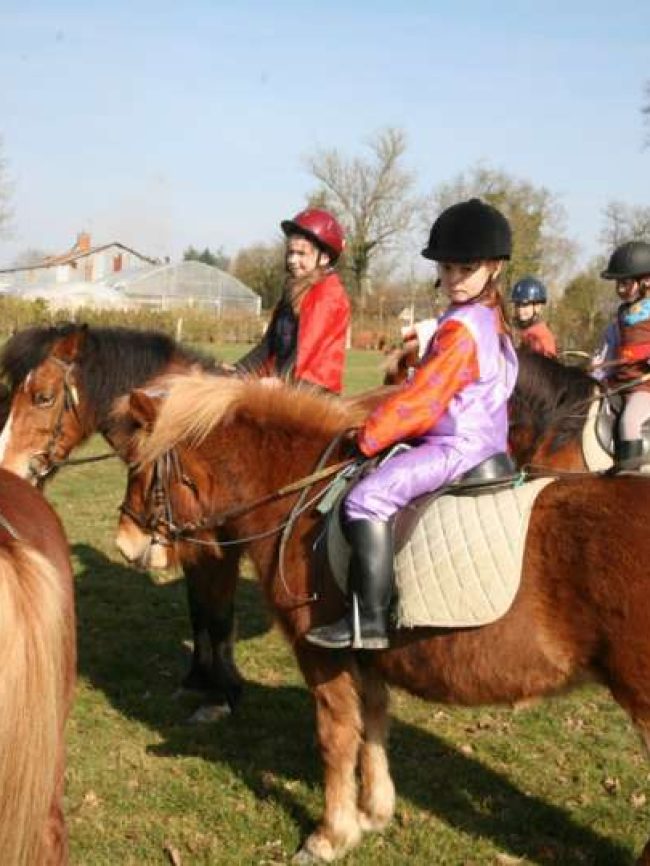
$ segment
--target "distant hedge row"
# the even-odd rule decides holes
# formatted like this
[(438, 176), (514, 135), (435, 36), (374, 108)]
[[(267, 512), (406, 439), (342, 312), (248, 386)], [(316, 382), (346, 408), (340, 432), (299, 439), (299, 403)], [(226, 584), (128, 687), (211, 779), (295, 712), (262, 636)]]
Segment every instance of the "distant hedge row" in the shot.
[(72, 311), (68, 309), (53, 310), (43, 301), (25, 301), (8, 297), (0, 297), (0, 334), (3, 340), (17, 331), (30, 326), (56, 324), (68, 321), (84, 322), (96, 326), (122, 326), (143, 329), (153, 329), (165, 332), (177, 339), (189, 342), (203, 342), (220, 344), (233, 343), (253, 343), (258, 340), (266, 324), (266, 320), (249, 316), (229, 317), (225, 316), (219, 317), (209, 312), (195, 308), (177, 308), (167, 311), (144, 309), (137, 309), (125, 311), (96, 309), (89, 307), (82, 307)]
[[(160, 330), (181, 341), (222, 345), (230, 343), (251, 344), (258, 342), (268, 320), (268, 316), (258, 318), (250, 316), (218, 316), (207, 311), (189, 307), (170, 310), (135, 309), (126, 311), (97, 309), (90, 307), (82, 307), (72, 311), (68, 309), (52, 310), (43, 300), (27, 301), (0, 295), (0, 343), (19, 330), (36, 325), (51, 325), (69, 321), (83, 322), (96, 326), (116, 326)], [(396, 317), (379, 316), (367, 313), (356, 313), (352, 328), (352, 347), (366, 349), (378, 349), (399, 339), (399, 323)]]

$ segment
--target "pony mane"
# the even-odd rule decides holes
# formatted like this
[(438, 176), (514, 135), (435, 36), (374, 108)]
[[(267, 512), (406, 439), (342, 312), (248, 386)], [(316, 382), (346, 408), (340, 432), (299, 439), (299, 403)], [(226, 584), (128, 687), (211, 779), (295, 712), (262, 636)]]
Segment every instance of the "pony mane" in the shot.
[(186, 442), (192, 447), (197, 446), (217, 427), (244, 416), (252, 419), (261, 426), (306, 436), (333, 437), (347, 428), (358, 425), (367, 413), (364, 409), (349, 405), (338, 399), (307, 389), (284, 384), (270, 385), (255, 378), (222, 378), (198, 372), (165, 376), (164, 386), (167, 393), (153, 429), (139, 452), (140, 462), (149, 463), (181, 442)]
[(555, 359), (527, 350), (519, 349), (519, 370), (516, 386), (510, 401), (510, 426), (523, 425), (533, 428), (535, 440), (552, 430), (554, 434), (550, 447), (551, 451), (557, 450), (580, 435), (588, 413), (591, 399), (598, 387), (597, 381), (581, 369), (564, 365)]
[[(143, 384), (164, 369), (176, 357), (188, 365), (195, 364), (204, 370), (217, 372), (220, 364), (214, 359), (183, 346), (164, 333), (150, 330), (137, 330), (120, 327), (103, 328), (87, 327), (83, 346), (77, 359), (80, 383), (100, 419), (105, 419), (115, 398)], [(0, 356), (0, 374), (8, 380), (12, 390), (22, 383), (28, 374), (42, 363), (51, 352), (54, 343), (80, 329), (79, 324), (65, 323), (51, 327), (33, 327), (18, 332), (6, 344)]]

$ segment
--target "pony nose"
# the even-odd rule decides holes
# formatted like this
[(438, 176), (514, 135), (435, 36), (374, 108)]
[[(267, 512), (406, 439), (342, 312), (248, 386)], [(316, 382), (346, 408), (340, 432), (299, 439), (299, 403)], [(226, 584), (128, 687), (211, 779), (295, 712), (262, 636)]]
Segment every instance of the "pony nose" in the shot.
[(138, 563), (146, 552), (148, 545), (148, 538), (145, 536), (140, 537), (139, 532), (137, 535), (127, 527), (120, 525), (115, 538), (115, 543), (120, 553), (129, 564), (133, 564)]

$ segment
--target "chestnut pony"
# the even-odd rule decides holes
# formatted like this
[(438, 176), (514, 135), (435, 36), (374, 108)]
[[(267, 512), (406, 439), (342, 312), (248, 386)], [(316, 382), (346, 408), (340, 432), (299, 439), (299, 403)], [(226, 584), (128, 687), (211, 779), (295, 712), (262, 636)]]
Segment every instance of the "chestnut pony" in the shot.
[[(11, 399), (9, 416), (0, 439), (0, 465), (41, 485), (75, 449), (97, 431), (119, 452), (119, 444), (112, 429), (111, 414), (118, 399), (160, 373), (184, 371), (194, 367), (217, 373), (220, 369), (215, 361), (181, 346), (163, 333), (122, 328), (98, 328), (75, 324), (66, 324), (54, 327), (34, 327), (19, 332), (6, 343), (0, 358), (0, 372), (9, 382)], [(205, 692), (219, 712), (225, 702), (232, 708), (240, 697), (242, 680), (233, 660), (234, 624), (233, 598), (239, 569), (240, 550), (228, 547), (218, 562), (218, 579), (213, 579), (216, 559), (212, 548), (193, 549), (193, 557), (184, 563), (184, 568), (194, 647), (190, 669), (183, 682), (186, 687)], [(199, 717), (211, 716), (212, 708), (203, 707)]]
[(76, 669), (76, 647), (72, 573), (66, 538), (56, 514), (39, 492), (15, 475), (0, 469), (0, 848), (2, 863), (13, 866), (57, 866), (68, 862), (67, 838), (62, 808), (65, 761), (64, 726), (71, 705)]
[[(325, 774), (325, 814), (298, 854), (299, 862), (330, 861), (357, 845), (363, 831), (385, 828), (394, 813), (395, 794), (386, 752), (388, 685), (398, 686), (424, 699), (467, 705), (516, 702), (557, 692), (590, 678), (603, 684), (629, 715), (645, 741), (650, 746), (650, 603), (646, 562), (650, 551), (646, 517), (650, 510), (650, 482), (642, 476), (588, 476), (556, 480), (543, 489), (532, 512), (524, 556), (521, 585), (511, 609), (499, 620), (482, 628), (451, 631), (419, 629), (395, 631), (388, 651), (366, 653), (322, 650), (303, 641), (306, 630), (342, 615), (345, 601), (329, 575), (311, 567), (312, 547), (322, 525), (312, 505), (294, 518), (292, 533), (280, 543), (280, 528), (288, 521), (299, 494), (287, 484), (312, 473), (335, 436), (359, 420), (344, 403), (288, 388), (268, 389), (258, 382), (218, 381), (199, 375), (170, 378), (165, 399), (141, 391), (131, 394), (132, 464), (117, 540), (124, 554), (135, 561), (154, 543), (163, 544), (171, 562), (174, 540), (218, 523), (248, 550), (268, 604), (290, 644), (316, 706), (317, 733)], [(333, 463), (345, 457), (340, 444), (328, 456)], [(650, 842), (639, 863), (650, 864)]]

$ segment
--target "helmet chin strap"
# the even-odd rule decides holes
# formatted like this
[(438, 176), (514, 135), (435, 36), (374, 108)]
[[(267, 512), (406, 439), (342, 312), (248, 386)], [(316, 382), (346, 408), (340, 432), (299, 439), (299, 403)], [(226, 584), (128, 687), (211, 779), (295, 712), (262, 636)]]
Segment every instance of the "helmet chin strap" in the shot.
[(524, 320), (520, 319), (515, 313), (514, 320), (516, 325), (520, 330), (524, 330), (540, 321), (540, 314), (536, 311), (531, 318)]

